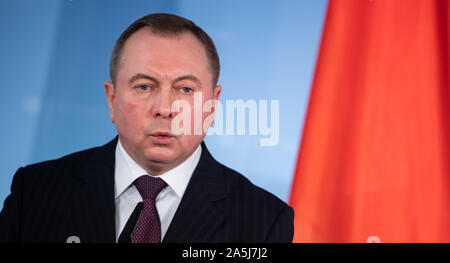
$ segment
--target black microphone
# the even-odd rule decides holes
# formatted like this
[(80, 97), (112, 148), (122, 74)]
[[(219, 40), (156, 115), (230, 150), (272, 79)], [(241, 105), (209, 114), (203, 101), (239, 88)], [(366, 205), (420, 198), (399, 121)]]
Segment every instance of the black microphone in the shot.
[(143, 208), (143, 202), (139, 202), (136, 206), (134, 210), (128, 220), (124, 228), (119, 237), (118, 242), (119, 243), (131, 243), (132, 234), (133, 234), (135, 227), (136, 226), (142, 210)]

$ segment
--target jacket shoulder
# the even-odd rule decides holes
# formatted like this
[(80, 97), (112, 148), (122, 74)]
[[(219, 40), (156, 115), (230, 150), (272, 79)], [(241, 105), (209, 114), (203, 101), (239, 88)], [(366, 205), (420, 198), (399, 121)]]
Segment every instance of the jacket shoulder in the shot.
[[(0, 242), (25, 242), (33, 240), (52, 240), (52, 235), (56, 234), (69, 224), (70, 226), (70, 216), (67, 207), (73, 187), (78, 180), (73, 180), (74, 175), (82, 174), (85, 170), (86, 164), (96, 153), (99, 147), (96, 147), (67, 155), (58, 159), (50, 160), (29, 165), (18, 169), (13, 178), (11, 186), (11, 192), (5, 200), (2, 211), (0, 213)], [(54, 226), (49, 228), (50, 225)]]
[(86, 169), (90, 165), (98, 163), (109, 162), (114, 159), (114, 151), (117, 141), (117, 137), (104, 145), (95, 147), (72, 153), (56, 159), (45, 161), (28, 165), (22, 168), (23, 174), (27, 177), (32, 177), (37, 175), (41, 176), (45, 175), (48, 176), (57, 173), (59, 177), (63, 177), (68, 174), (83, 173), (82, 169)]
[(22, 179), (23, 185), (22, 189), (23, 201), (25, 203), (33, 204), (42, 200), (44, 192), (47, 198), (51, 196), (58, 199), (58, 195), (65, 196), (70, 193), (74, 186), (84, 181), (84, 177), (95, 164), (100, 159), (96, 158), (101, 147), (95, 147), (66, 155), (57, 159), (49, 160), (28, 165), (19, 169), (16, 173), (15, 178), (19, 174)]
[(233, 222), (234, 228), (236, 231), (233, 236), (240, 237), (240, 240), (247, 240), (253, 242), (291, 242), (293, 234), (293, 224), (294, 212), (292, 208), (283, 201), (273, 194), (255, 185), (243, 175), (229, 168), (222, 165), (227, 183), (227, 191), (230, 202), (228, 208), (228, 216)]
[(273, 194), (262, 188), (258, 186), (253, 184), (249, 179), (240, 173), (223, 165), (222, 166), (227, 179), (227, 192), (233, 195), (238, 195), (243, 197), (248, 196), (248, 198), (252, 197), (253, 199), (248, 200), (250, 203), (255, 202), (259, 203), (263, 201), (270, 203), (274, 207), (283, 207), (287, 204), (279, 198)]
[(25, 174), (29, 175), (30, 174), (46, 174), (52, 171), (59, 171), (68, 170), (79, 169), (81, 165), (87, 162), (90, 158), (100, 147), (95, 147), (80, 151), (69, 154), (56, 159), (48, 160), (36, 163), (31, 164), (23, 167)]

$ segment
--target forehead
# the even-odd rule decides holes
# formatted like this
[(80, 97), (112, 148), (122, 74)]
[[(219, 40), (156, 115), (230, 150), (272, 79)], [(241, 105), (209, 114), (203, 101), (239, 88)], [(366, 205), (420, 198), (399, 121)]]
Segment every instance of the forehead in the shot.
[(126, 78), (137, 73), (146, 73), (156, 75), (164, 75), (167, 77), (177, 77), (184, 74), (192, 74), (205, 81), (212, 81), (205, 49), (198, 39), (191, 32), (185, 32), (175, 35), (161, 35), (153, 33), (150, 28), (144, 27), (135, 32), (126, 42), (121, 56), (120, 67), (118, 75)]

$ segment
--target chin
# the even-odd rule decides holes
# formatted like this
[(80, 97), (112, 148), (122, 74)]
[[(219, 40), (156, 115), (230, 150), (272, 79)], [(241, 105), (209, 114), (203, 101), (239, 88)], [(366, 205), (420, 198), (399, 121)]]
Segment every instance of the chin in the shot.
[(158, 163), (170, 163), (176, 159), (176, 155), (174, 151), (170, 149), (151, 149), (145, 155), (147, 160)]

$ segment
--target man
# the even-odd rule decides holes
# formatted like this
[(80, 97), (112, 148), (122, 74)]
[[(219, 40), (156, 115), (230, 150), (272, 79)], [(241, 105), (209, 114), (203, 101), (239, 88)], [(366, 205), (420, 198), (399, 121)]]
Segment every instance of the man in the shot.
[[(103, 146), (72, 154), (58, 159), (20, 168), (14, 176), (10, 194), (5, 201), (0, 217), (0, 242), (240, 242), (291, 242), (293, 234), (293, 210), (273, 195), (251, 184), (245, 177), (215, 161), (202, 142), (210, 125), (208, 117), (216, 111), (213, 106), (210, 111), (199, 111), (194, 99), (201, 97), (201, 108), (209, 101), (218, 101), (222, 87), (217, 84), (220, 69), (218, 55), (213, 42), (205, 32), (190, 21), (174, 15), (164, 14), (152, 14), (139, 19), (127, 28), (116, 42), (110, 64), (111, 81), (106, 81), (104, 87), (110, 111), (111, 122), (115, 123), (119, 136)], [(199, 112), (206, 128), (196, 132), (188, 123), (195, 120)], [(178, 126), (183, 129), (182, 134), (173, 130)], [(173, 107), (181, 101), (185, 107)]]

